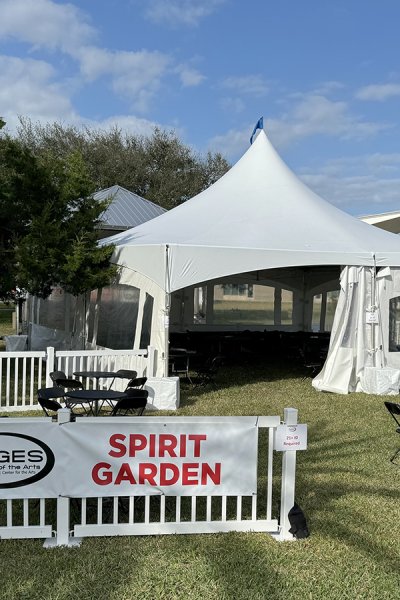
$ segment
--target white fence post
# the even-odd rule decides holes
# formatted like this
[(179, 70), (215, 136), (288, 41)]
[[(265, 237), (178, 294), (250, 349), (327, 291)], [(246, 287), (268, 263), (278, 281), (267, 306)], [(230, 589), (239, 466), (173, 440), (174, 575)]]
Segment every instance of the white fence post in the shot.
[[(57, 499), (56, 536), (45, 542), (44, 547), (48, 548), (56, 546), (75, 546), (80, 545), (81, 541), (79, 538), (74, 538), (70, 537), (70, 497), (63, 497), (59, 496)], [(67, 408), (58, 410), (57, 415), (57, 424), (61, 426), (71, 421), (71, 410)]]
[(55, 348), (53, 347), (47, 347), (46, 350), (46, 387), (51, 387), (52, 385), (52, 381), (50, 377), (50, 373), (54, 371), (56, 369), (54, 368), (55, 362)]
[[(295, 498), (295, 484), (296, 462), (296, 450), (283, 451), (282, 464), (281, 499), (280, 516), (280, 539), (287, 540), (293, 539), (293, 535), (289, 532), (290, 526), (288, 515), (289, 511), (293, 507)], [(298, 413), (297, 409), (291, 408), (284, 408), (284, 424), (289, 425), (296, 425), (298, 420)]]
[[(70, 521), (70, 499), (65, 497), (57, 497), (57, 526), (55, 544), (56, 546), (65, 545), (70, 545), (69, 533)], [(70, 422), (71, 417), (71, 413), (70, 409), (60, 409), (57, 414), (57, 421), (59, 426)]]
[(147, 356), (148, 362), (148, 377), (154, 377), (156, 372), (155, 358), (156, 356), (156, 348), (152, 346), (148, 346), (148, 358)]

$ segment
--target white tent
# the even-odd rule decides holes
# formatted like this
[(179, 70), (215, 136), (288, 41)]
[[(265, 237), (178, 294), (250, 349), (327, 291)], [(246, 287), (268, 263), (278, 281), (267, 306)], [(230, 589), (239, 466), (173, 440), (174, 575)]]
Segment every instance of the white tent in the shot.
[(180, 206), (140, 226), (108, 239), (117, 245), (116, 259), (119, 264), (142, 273), (169, 292), (203, 281), (231, 274), (261, 269), (302, 265), (400, 265), (400, 240), (382, 231), (372, 228), (326, 202), (304, 185), (283, 162), (262, 130), (253, 144), (233, 168), (212, 186)]
[(157, 347), (164, 365), (159, 374), (167, 374), (169, 314), (171, 293), (201, 283), (234, 275), (267, 270), (327, 266), (354, 266), (371, 268), (374, 274), (378, 267), (400, 266), (400, 238), (362, 222), (341, 211), (321, 198), (305, 186), (282, 161), (262, 130), (255, 141), (241, 159), (218, 181), (208, 189), (176, 208), (142, 225), (107, 239), (117, 245), (113, 261), (122, 266), (120, 283), (135, 286), (146, 293), (140, 301), (138, 323), (143, 313), (148, 296), (152, 297), (153, 313), (151, 328), (151, 343)]

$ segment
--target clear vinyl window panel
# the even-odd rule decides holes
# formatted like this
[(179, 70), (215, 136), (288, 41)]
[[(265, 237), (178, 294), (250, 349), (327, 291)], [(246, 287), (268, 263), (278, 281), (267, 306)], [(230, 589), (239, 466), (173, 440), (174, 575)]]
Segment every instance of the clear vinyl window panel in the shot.
[(249, 298), (253, 298), (253, 284), (222, 284), (223, 296), (235, 296)]
[(219, 284), (214, 287), (213, 323), (221, 325), (275, 325), (275, 288), (270, 286), (241, 284)]
[(400, 352), (400, 296), (389, 299), (389, 352)]
[(283, 289), (281, 291), (281, 325), (293, 325), (293, 292), (289, 290)]
[(67, 300), (67, 294), (60, 288), (55, 288), (47, 299), (40, 299), (39, 304), (39, 324), (50, 328), (64, 331), (66, 327), (66, 311), (69, 310), (69, 317), (72, 325), (73, 316), (75, 311), (76, 301), (76, 297), (69, 295)]
[(98, 291), (97, 289), (90, 292), (88, 312), (87, 329), (87, 338), (89, 343), (93, 342), (94, 329), (95, 319), (96, 304), (98, 295)]
[(151, 331), (153, 311), (154, 299), (150, 294), (146, 293), (145, 301), (143, 311), (142, 327), (141, 332), (140, 343), (139, 347), (142, 349), (146, 349), (149, 346), (151, 337)]
[(322, 299), (323, 295), (322, 293), (313, 295), (312, 308), (312, 321), (311, 325), (312, 331), (320, 331), (321, 314), (322, 306)]
[(333, 291), (323, 292), (313, 296), (312, 325), (312, 331), (323, 331), (330, 332), (332, 329), (334, 317), (339, 296), (339, 290), (331, 290)]
[(207, 304), (207, 286), (200, 286), (194, 288), (193, 297), (193, 324), (206, 324)]
[(326, 295), (327, 299), (325, 319), (325, 326), (324, 331), (331, 331), (332, 329), (335, 314), (338, 300), (339, 296), (339, 290), (328, 291)]
[(136, 287), (125, 285), (116, 285), (102, 289), (102, 293), (100, 305), (98, 326), (97, 343), (100, 346), (113, 349), (132, 349), (134, 345), (139, 303), (140, 290)]

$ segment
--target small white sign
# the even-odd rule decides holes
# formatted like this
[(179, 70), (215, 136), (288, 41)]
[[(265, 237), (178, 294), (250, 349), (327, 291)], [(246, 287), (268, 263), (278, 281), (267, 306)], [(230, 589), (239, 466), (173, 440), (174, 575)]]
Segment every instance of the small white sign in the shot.
[(296, 450), (305, 450), (307, 447), (307, 424), (298, 424), (296, 425), (279, 425), (276, 430), (274, 441), (274, 450), (279, 451)]
[(366, 323), (374, 323), (378, 324), (379, 322), (379, 316), (377, 311), (367, 311), (366, 314)]

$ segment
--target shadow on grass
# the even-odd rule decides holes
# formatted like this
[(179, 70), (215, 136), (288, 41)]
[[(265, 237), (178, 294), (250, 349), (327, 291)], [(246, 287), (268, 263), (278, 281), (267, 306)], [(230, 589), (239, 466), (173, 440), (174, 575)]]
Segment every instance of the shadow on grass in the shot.
[(304, 370), (300, 365), (296, 364), (289, 366), (279, 361), (266, 364), (261, 363), (251, 366), (230, 366), (222, 367), (215, 378), (215, 384), (208, 384), (204, 386), (193, 384), (183, 379), (180, 381), (181, 401), (181, 407), (193, 406), (199, 398), (214, 392), (217, 393), (234, 387), (259, 383), (270, 383), (274, 382), (296, 380), (311, 388), (311, 378), (305, 378)]
[[(242, 534), (212, 534), (199, 536), (170, 536), (145, 538), (128, 538), (93, 540), (85, 540), (80, 549), (69, 549), (57, 548), (50, 551), (38, 547), (37, 543), (27, 541), (23, 555), (18, 544), (10, 541), (8, 551), (14, 553), (18, 568), (8, 571), (6, 581), (3, 576), (2, 597), (11, 600), (69, 600), (74, 597), (83, 600), (127, 600), (139, 598), (143, 600), (205, 599), (209, 600), (283, 598), (282, 590), (286, 587), (284, 578), (280, 575), (279, 570), (266, 562), (264, 552), (258, 552), (261, 541)], [(47, 576), (38, 577), (37, 573), (43, 573), (43, 564), (46, 564)], [(273, 540), (266, 540), (267, 545), (273, 545)]]
[[(319, 421), (308, 428), (309, 445), (306, 453), (298, 453), (299, 460), (296, 475), (296, 500), (305, 508), (311, 531), (352, 547), (360, 553), (378, 563), (387, 571), (399, 576), (399, 562), (400, 534), (399, 519), (395, 517), (399, 499), (398, 475), (400, 471), (395, 472), (384, 451), (387, 445), (383, 443), (381, 430), (365, 436), (365, 430), (356, 435), (351, 429), (351, 423), (336, 432), (333, 441), (328, 421)], [(386, 475), (383, 483), (382, 472)]]

